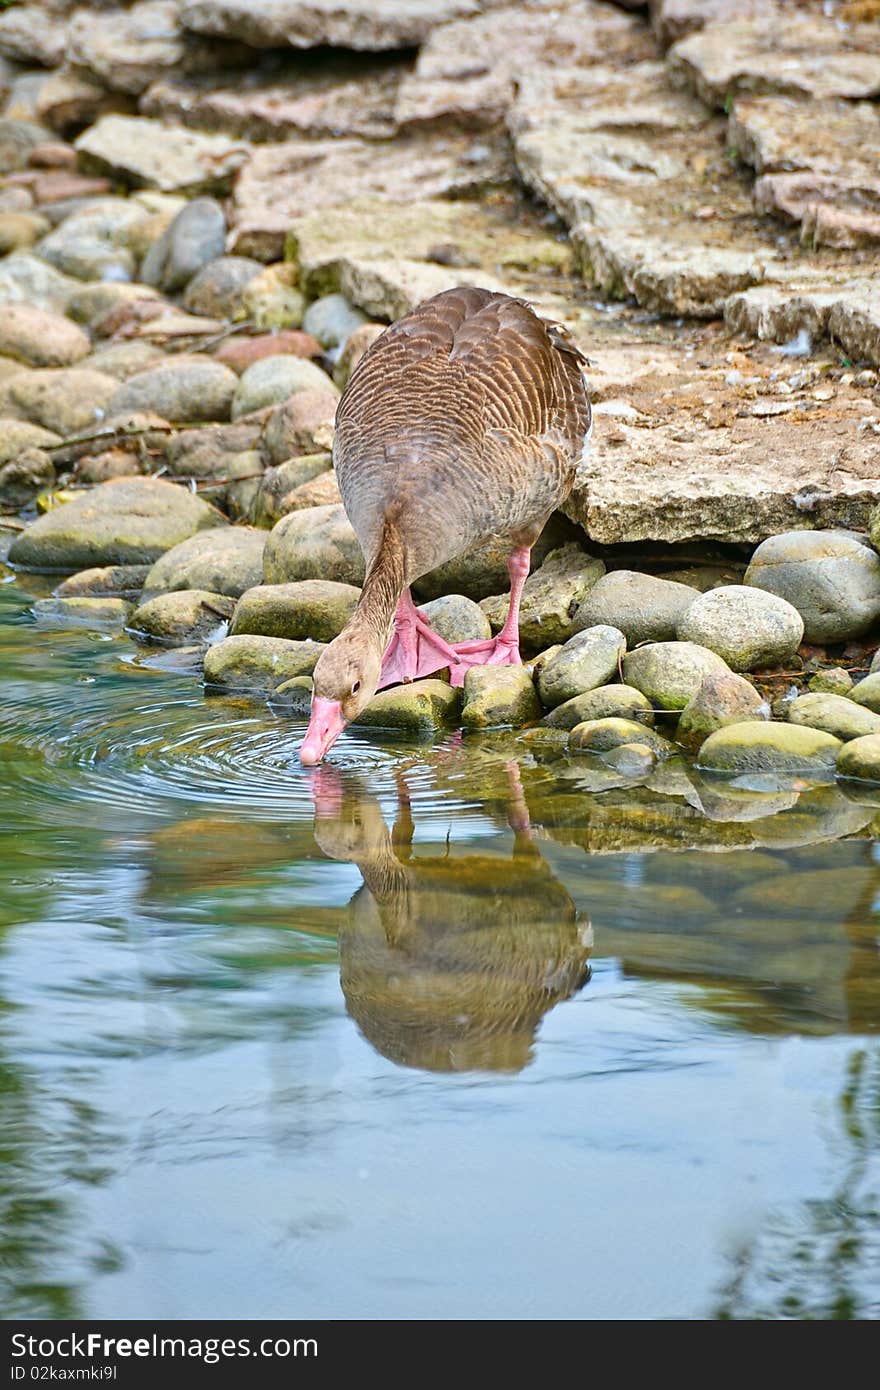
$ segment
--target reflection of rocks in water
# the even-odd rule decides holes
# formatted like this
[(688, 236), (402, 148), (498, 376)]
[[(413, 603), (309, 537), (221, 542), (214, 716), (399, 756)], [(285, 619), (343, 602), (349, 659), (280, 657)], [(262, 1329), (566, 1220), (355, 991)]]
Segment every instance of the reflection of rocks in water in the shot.
[(521, 794), (513, 796), (510, 820), (516, 838), (511, 857), (488, 853), (412, 854), (413, 824), (406, 789), (400, 782), (400, 811), (395, 827), (389, 831), (377, 800), (351, 782), (341, 783), (325, 768), (316, 780), (316, 840), (329, 857), (355, 862), (365, 881), (350, 903), (349, 921), (339, 935), (341, 982), (348, 1009), (364, 1035), (383, 1055), (400, 1064), (440, 1071), (488, 1070), (517, 1071), (528, 1063), (537, 1026), (550, 1007), (574, 994), (589, 978), (589, 926), (579, 925), (575, 904), (533, 844)]
[(783, 856), (761, 851), (706, 855), (697, 860), (662, 853), (644, 860), (637, 880), (623, 885), (620, 873), (608, 873), (614, 861), (598, 861), (606, 870), (600, 875), (596, 861), (571, 889), (589, 903), (595, 926), (597, 955), (617, 957), (626, 975), (665, 979), (701, 986), (700, 995), (684, 996), (754, 1032), (823, 1034), (880, 1032), (880, 922), (875, 905), (880, 901), (880, 870), (867, 840), (816, 846)]

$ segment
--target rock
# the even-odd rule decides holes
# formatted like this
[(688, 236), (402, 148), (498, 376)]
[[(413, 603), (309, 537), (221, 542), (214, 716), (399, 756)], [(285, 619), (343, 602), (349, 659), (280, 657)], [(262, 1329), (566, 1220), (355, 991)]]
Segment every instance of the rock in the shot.
[(705, 648), (690, 642), (676, 641), (648, 644), (628, 653), (623, 660), (624, 681), (639, 690), (648, 698), (655, 709), (670, 710), (682, 710), (697, 693), (706, 676), (729, 674), (729, 668), (719, 656)]
[(245, 142), (171, 126), (143, 117), (104, 115), (74, 141), (84, 167), (117, 177), (134, 186), (190, 194), (226, 192), (235, 174), (248, 159), (248, 147)]
[(679, 621), (677, 632), (679, 640), (697, 643), (721, 656), (732, 670), (745, 671), (782, 664), (795, 653), (804, 635), (804, 625), (799, 611), (783, 598), (760, 591), (760, 595), (744, 585), (732, 585), (711, 590), (695, 599)]
[(544, 718), (543, 725), (562, 730), (572, 730), (577, 724), (610, 718), (621, 719), (652, 727), (654, 716), (650, 702), (640, 691), (625, 685), (611, 683), (586, 692), (557, 705)]
[(425, 737), (447, 727), (457, 724), (461, 705), (461, 694), (439, 679), (423, 679), (380, 691), (354, 722), (359, 726), (389, 729)]
[(334, 369), (334, 381), (341, 390), (345, 388), (355, 368), (366, 352), (385, 329), (385, 324), (364, 323), (349, 334), (345, 341)]
[(34, 367), (62, 367), (71, 366), (90, 354), (91, 344), (86, 334), (66, 317), (24, 304), (7, 305), (0, 319), (0, 355), (12, 358)]
[(0, 262), (0, 305), (24, 303), (53, 312), (63, 312), (72, 293), (80, 287), (76, 280), (55, 270), (52, 266), (33, 255), (22, 252), (9, 255)]
[(863, 706), (848, 698), (833, 694), (812, 693), (799, 696), (790, 705), (788, 711), (788, 721), (793, 724), (822, 730), (845, 742), (854, 738), (880, 733), (880, 715), (873, 713)]
[(304, 509), (283, 517), (270, 532), (264, 555), (264, 580), (268, 585), (308, 579), (332, 580), (347, 584), (362, 586), (365, 572), (363, 556), (354, 532), (342, 505)]
[(204, 590), (237, 598), (262, 581), (262, 562), (267, 533), (250, 527), (220, 527), (199, 532), (176, 545), (157, 560), (150, 570), (145, 582), (145, 592), (151, 597), (157, 594), (177, 590)]
[(603, 760), (606, 765), (627, 779), (640, 780), (648, 777), (655, 768), (657, 761), (654, 751), (644, 743), (630, 743), (621, 745), (608, 751)]
[[(605, 571), (603, 562), (588, 555), (576, 544), (569, 544), (550, 553), (543, 562), (526, 580), (520, 612), (519, 632), (522, 649), (530, 654), (556, 642), (567, 642), (575, 633), (575, 615), (589, 592)], [(481, 604), (495, 631), (499, 631), (506, 618), (509, 599), (508, 594), (499, 594), (483, 600)]]
[(8, 174), (23, 168), (26, 164), (31, 150), (44, 141), (47, 133), (45, 128), (31, 121), (12, 118), (0, 118), (0, 174)]
[(247, 316), (244, 304), (244, 289), (254, 278), (262, 273), (264, 268), (260, 262), (242, 256), (222, 256), (206, 264), (188, 284), (183, 297), (184, 307), (193, 313), (223, 319), (240, 320)]
[(243, 292), (242, 301), (246, 317), (260, 330), (299, 328), (302, 322), (306, 303), (304, 295), (298, 287), (296, 266), (281, 263), (266, 266), (260, 274), (249, 281)]
[(853, 739), (840, 749), (837, 761), (837, 773), (841, 778), (872, 782), (880, 782), (880, 735), (874, 734)]
[(164, 358), (161, 350), (148, 343), (140, 341), (125, 341), (111, 344), (92, 353), (84, 360), (83, 365), (122, 381), (161, 362)]
[(340, 255), (335, 263), (333, 284), (371, 318), (391, 322), (408, 313), (427, 298), (459, 285), (474, 285), (493, 291), (503, 291), (505, 287), (495, 276), (479, 271), (451, 269), (438, 265), (406, 260), (400, 257), (387, 258)]
[[(763, 15), (772, 11), (774, 0), (650, 0), (650, 15), (653, 29), (662, 45), (666, 47), (689, 34), (702, 29), (707, 25), (727, 22), (731, 20)], [(628, 4), (626, 8), (637, 8)]]
[(875, 178), (861, 178), (856, 174), (841, 176), (824, 175), (805, 171), (796, 173), (764, 175), (756, 181), (754, 192), (755, 208), (762, 213), (769, 213), (801, 224), (801, 239), (812, 247), (829, 246), (841, 249), (873, 246), (880, 242), (880, 182)]
[(625, 570), (617, 570), (603, 575), (592, 588), (575, 614), (576, 630), (598, 624), (607, 624), (620, 630), (630, 646), (649, 641), (662, 641), (675, 638), (677, 623), (696, 598), (691, 587), (661, 578)]
[(256, 362), (245, 370), (236, 386), (232, 406), (233, 419), (271, 405), (280, 404), (299, 392), (307, 390), (320, 391), (322, 400), (332, 399), (334, 412), (338, 394), (332, 380), (313, 363), (307, 359), (291, 355), (275, 355)]
[(158, 287), (167, 292), (175, 292), (184, 288), (206, 266), (224, 254), (226, 229), (223, 211), (217, 202), (209, 198), (198, 198), (188, 204), (173, 220), (169, 226), (148, 251), (141, 268), (141, 277), (146, 285)]
[(28, 447), (8, 462), (0, 465), (0, 508), (15, 510), (27, 505), (41, 492), (55, 483), (55, 470), (50, 455), (38, 448)]
[(0, 255), (4, 256), (16, 251), (29, 249), (40, 238), (50, 231), (49, 223), (38, 213), (9, 211), (0, 213)]
[(538, 720), (542, 712), (531, 676), (523, 666), (493, 666), (472, 666), (465, 675), (464, 688), (464, 704), (460, 719), (465, 728), (476, 730), (500, 726), (515, 727)]
[(118, 630), (124, 626), (131, 611), (131, 604), (119, 597), (73, 597), (39, 599), (33, 606), (33, 614), (41, 628), (53, 627), (61, 628), (72, 627), (98, 631)]
[(366, 323), (365, 315), (353, 307), (343, 295), (337, 293), (326, 295), (317, 299), (310, 304), (303, 317), (303, 329), (317, 339), (325, 349), (331, 349), (343, 345), (351, 334)]
[(238, 603), (230, 630), (230, 635), (256, 634), (293, 640), (309, 639), (327, 643), (340, 633), (350, 619), (360, 596), (360, 589), (348, 584), (316, 579), (290, 583), (259, 585), (247, 591)]
[(305, 483), (331, 470), (332, 460), (329, 453), (319, 453), (290, 458), (277, 466), (268, 468), (259, 481), (252, 508), (253, 519), (258, 526), (271, 527), (283, 516), (296, 509), (289, 502), (290, 496)]
[(44, 451), (61, 442), (59, 435), (38, 425), (14, 418), (0, 418), (0, 466), (13, 461), (24, 451), (33, 449)]
[(165, 593), (141, 603), (129, 618), (128, 631), (137, 638), (174, 646), (208, 641), (223, 630), (233, 608), (232, 600), (205, 590), (195, 589)]
[(75, 478), (78, 483), (94, 484), (104, 482), (114, 478), (139, 475), (144, 472), (141, 462), (133, 453), (124, 449), (109, 449), (95, 455), (88, 455), (79, 459), (75, 466)]
[(335, 418), (339, 398), (321, 387), (298, 390), (272, 415), (267, 424), (263, 440), (264, 451), (273, 463), (285, 462), (290, 457), (331, 452), (335, 435)]
[(709, 735), (718, 729), (737, 723), (769, 718), (770, 710), (765, 700), (749, 681), (729, 671), (709, 673), (701, 682), (696, 692), (682, 710), (676, 733), (676, 741), (686, 748), (697, 749)]
[(325, 46), (378, 52), (419, 46), (434, 27), (474, 12), (473, 0), (423, 0), (402, 4), (397, 0), (380, 0), (376, 3), (337, 3), (333, 0), (312, 0), (308, 5), (299, 0), (274, 0), (270, 3), (253, 3), (249, 0), (182, 0), (181, 19), (186, 28), (202, 34), (239, 40), (254, 48), (284, 48), (306, 49)]
[(314, 681), (309, 675), (289, 678), (273, 690), (270, 697), (270, 703), (274, 706), (280, 706), (289, 714), (307, 719), (310, 713)]
[(447, 643), (454, 644), (475, 640), (486, 640), (492, 637), (491, 626), (478, 604), (462, 594), (448, 594), (420, 606), (420, 611), (430, 623), (435, 633)]
[(284, 497), (285, 513), (309, 508), (341, 504), (341, 498), (335, 473), (332, 469), (318, 474), (311, 480), (295, 488)]
[(621, 718), (606, 717), (580, 723), (573, 727), (569, 736), (569, 746), (572, 752), (603, 754), (617, 748), (632, 744), (648, 748), (655, 758), (664, 759), (675, 756), (677, 751), (672, 743), (645, 727), (642, 723)]
[(293, 642), (271, 637), (247, 635), (229, 637), (209, 647), (205, 655), (204, 678), (206, 686), (229, 690), (271, 693), (276, 687), (293, 678), (311, 674), (324, 646), (312, 641)]
[(86, 200), (85, 204), (71, 213), (35, 247), (36, 254), (64, 273), (82, 280), (93, 281), (127, 282), (134, 278), (135, 260), (125, 241), (132, 226), (146, 217), (144, 210), (124, 199), (109, 197)]
[[(667, 420), (657, 420), (658, 392), (632, 395), (645, 412), (637, 421), (598, 421), (590, 453), (579, 475), (584, 479), (564, 509), (597, 543), (682, 542), (696, 538), (753, 543), (806, 524), (821, 527), (864, 524), (880, 497), (875, 460), (876, 436), (860, 429), (856, 411), (842, 400), (832, 416), (807, 412), (772, 416), (737, 415), (730, 424), (689, 414), (686, 428), (674, 403), (687, 388), (683, 380), (662, 390), (661, 399), (671, 410)], [(835, 463), (846, 449), (846, 476)], [(880, 349), (880, 313), (877, 309), (878, 353)]]
[(746, 721), (722, 728), (711, 734), (699, 751), (698, 765), (701, 769), (731, 773), (768, 773), (784, 775), (820, 774), (833, 769), (839, 751), (843, 745), (840, 740), (825, 732), (785, 723)]
[(23, 370), (0, 384), (0, 415), (10, 415), (29, 420), (60, 436), (67, 436), (89, 431), (105, 419), (118, 384), (113, 378), (87, 368), (73, 367), (36, 370)]
[(285, 329), (245, 338), (232, 339), (222, 345), (214, 354), (215, 359), (240, 374), (256, 362), (276, 355), (290, 355), (306, 358), (320, 357), (322, 350), (320, 344), (308, 334), (296, 329)]
[(377, 260), (386, 263), (401, 262), (437, 273), (443, 270), (495, 274), (545, 273), (571, 270), (570, 252), (550, 232), (522, 224), (516, 216), (484, 202), (419, 198), (401, 203), (373, 196), (355, 198), (328, 210), (297, 214), (287, 238), (287, 255), (296, 263), (302, 287), (309, 296), (323, 296), (338, 290), (342, 279), (352, 272), (343, 267)]
[(722, 107), (734, 97), (755, 93), (771, 93), (802, 98), (871, 98), (880, 94), (880, 53), (863, 28), (850, 30), (846, 46), (841, 43), (841, 32), (830, 15), (793, 15), (774, 9), (761, 23), (738, 18), (727, 23), (713, 24), (675, 44), (668, 55), (671, 72), (689, 84), (706, 104)]
[(263, 421), (244, 421), (181, 431), (169, 437), (165, 446), (165, 456), (168, 470), (174, 477), (212, 479), (226, 476), (230, 459), (244, 451), (253, 450), (258, 447)]
[(5, 57), (29, 64), (35, 63), (50, 68), (59, 65), (64, 59), (67, 41), (67, 26), (60, 14), (52, 13), (48, 5), (35, 3), (18, 6), (4, 11), (0, 16), (0, 52)]
[(228, 420), (238, 380), (233, 371), (212, 359), (177, 358), (133, 375), (121, 385), (117, 385), (110, 404), (111, 413), (134, 411), (154, 411), (170, 422)]
[(97, 567), (81, 571), (62, 581), (52, 593), (57, 597), (93, 597), (97, 598), (116, 597), (128, 600), (137, 599), (144, 586), (150, 567), (145, 565), (119, 565), (106, 567)]
[(559, 652), (543, 665), (538, 680), (538, 688), (542, 702), (549, 709), (603, 685), (617, 672), (626, 650), (626, 639), (618, 629), (608, 626), (594, 626), (579, 632), (565, 643)]
[[(281, 260), (289, 226), (306, 211), (313, 213), (366, 197), (402, 205), (417, 200), (474, 195), (509, 178), (510, 169), (505, 149), (465, 134), (430, 133), (408, 142), (363, 140), (351, 137), (338, 139), (296, 139), (254, 147), (236, 182), (234, 196), (234, 249), (240, 254), (252, 254), (263, 260)], [(373, 317), (386, 317), (353, 295), (349, 284), (361, 259), (345, 256), (349, 271), (320, 292), (338, 291)], [(421, 288), (420, 298), (447, 286), (456, 278), (446, 273), (434, 290)], [(372, 263), (391, 272), (395, 262), (382, 258)]]
[(880, 671), (873, 671), (868, 676), (854, 685), (850, 693), (850, 698), (857, 703), (874, 712), (880, 714)]
[(834, 532), (796, 531), (773, 536), (761, 544), (753, 554), (744, 582), (784, 598), (796, 608), (804, 620), (804, 636), (809, 643), (843, 642), (866, 633), (880, 616), (880, 557), (853, 540)]
[(155, 289), (138, 283), (108, 282), (86, 284), (70, 280), (70, 291), (66, 297), (66, 313), (77, 322), (87, 324), (98, 337), (107, 337), (133, 322), (137, 322), (137, 314), (148, 309), (156, 315), (163, 311), (163, 302)]
[(197, 531), (226, 523), (222, 515), (186, 490), (159, 479), (141, 478), (110, 481), (38, 518), (17, 537), (10, 550), (9, 561), (24, 568), (51, 571), (71, 571), (93, 566), (152, 563), (166, 551)]
[(842, 668), (824, 668), (811, 677), (808, 682), (808, 687), (811, 692), (833, 694), (843, 696), (850, 696), (854, 685), (852, 677), (848, 671)]
[[(184, 33), (176, 0), (141, 0), (128, 10), (112, 9), (101, 16), (100, 23), (87, 9), (75, 10), (68, 25), (67, 55), (77, 70), (87, 73), (107, 88), (137, 96), (165, 74), (198, 70), (216, 61), (215, 46)], [(233, 50), (224, 54), (227, 59), (236, 56)]]

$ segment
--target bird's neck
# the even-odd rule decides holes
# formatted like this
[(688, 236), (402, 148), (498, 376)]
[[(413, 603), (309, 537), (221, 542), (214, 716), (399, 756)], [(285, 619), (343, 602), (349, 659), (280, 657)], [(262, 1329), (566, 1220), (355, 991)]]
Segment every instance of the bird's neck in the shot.
[(368, 568), (361, 595), (350, 625), (367, 631), (379, 639), (383, 652), (390, 639), (397, 605), (406, 583), (404, 550), (394, 533), (386, 527), (380, 547)]

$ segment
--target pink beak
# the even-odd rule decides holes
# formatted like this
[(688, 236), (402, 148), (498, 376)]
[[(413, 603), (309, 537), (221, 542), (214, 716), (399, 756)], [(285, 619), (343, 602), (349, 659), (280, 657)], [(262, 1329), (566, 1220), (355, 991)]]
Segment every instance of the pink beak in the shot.
[(346, 726), (346, 720), (343, 714), (340, 702), (316, 696), (312, 701), (310, 721), (305, 737), (300, 748), (301, 763), (305, 766), (315, 766), (320, 763)]

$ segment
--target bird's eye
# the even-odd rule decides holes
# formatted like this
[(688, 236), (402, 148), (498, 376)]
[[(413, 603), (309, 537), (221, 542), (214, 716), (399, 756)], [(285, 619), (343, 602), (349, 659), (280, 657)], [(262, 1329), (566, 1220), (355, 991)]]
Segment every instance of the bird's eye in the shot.
[(356, 695), (359, 691), (361, 687), (361, 680), (356, 680), (353, 685), (351, 689), (351, 694)]

